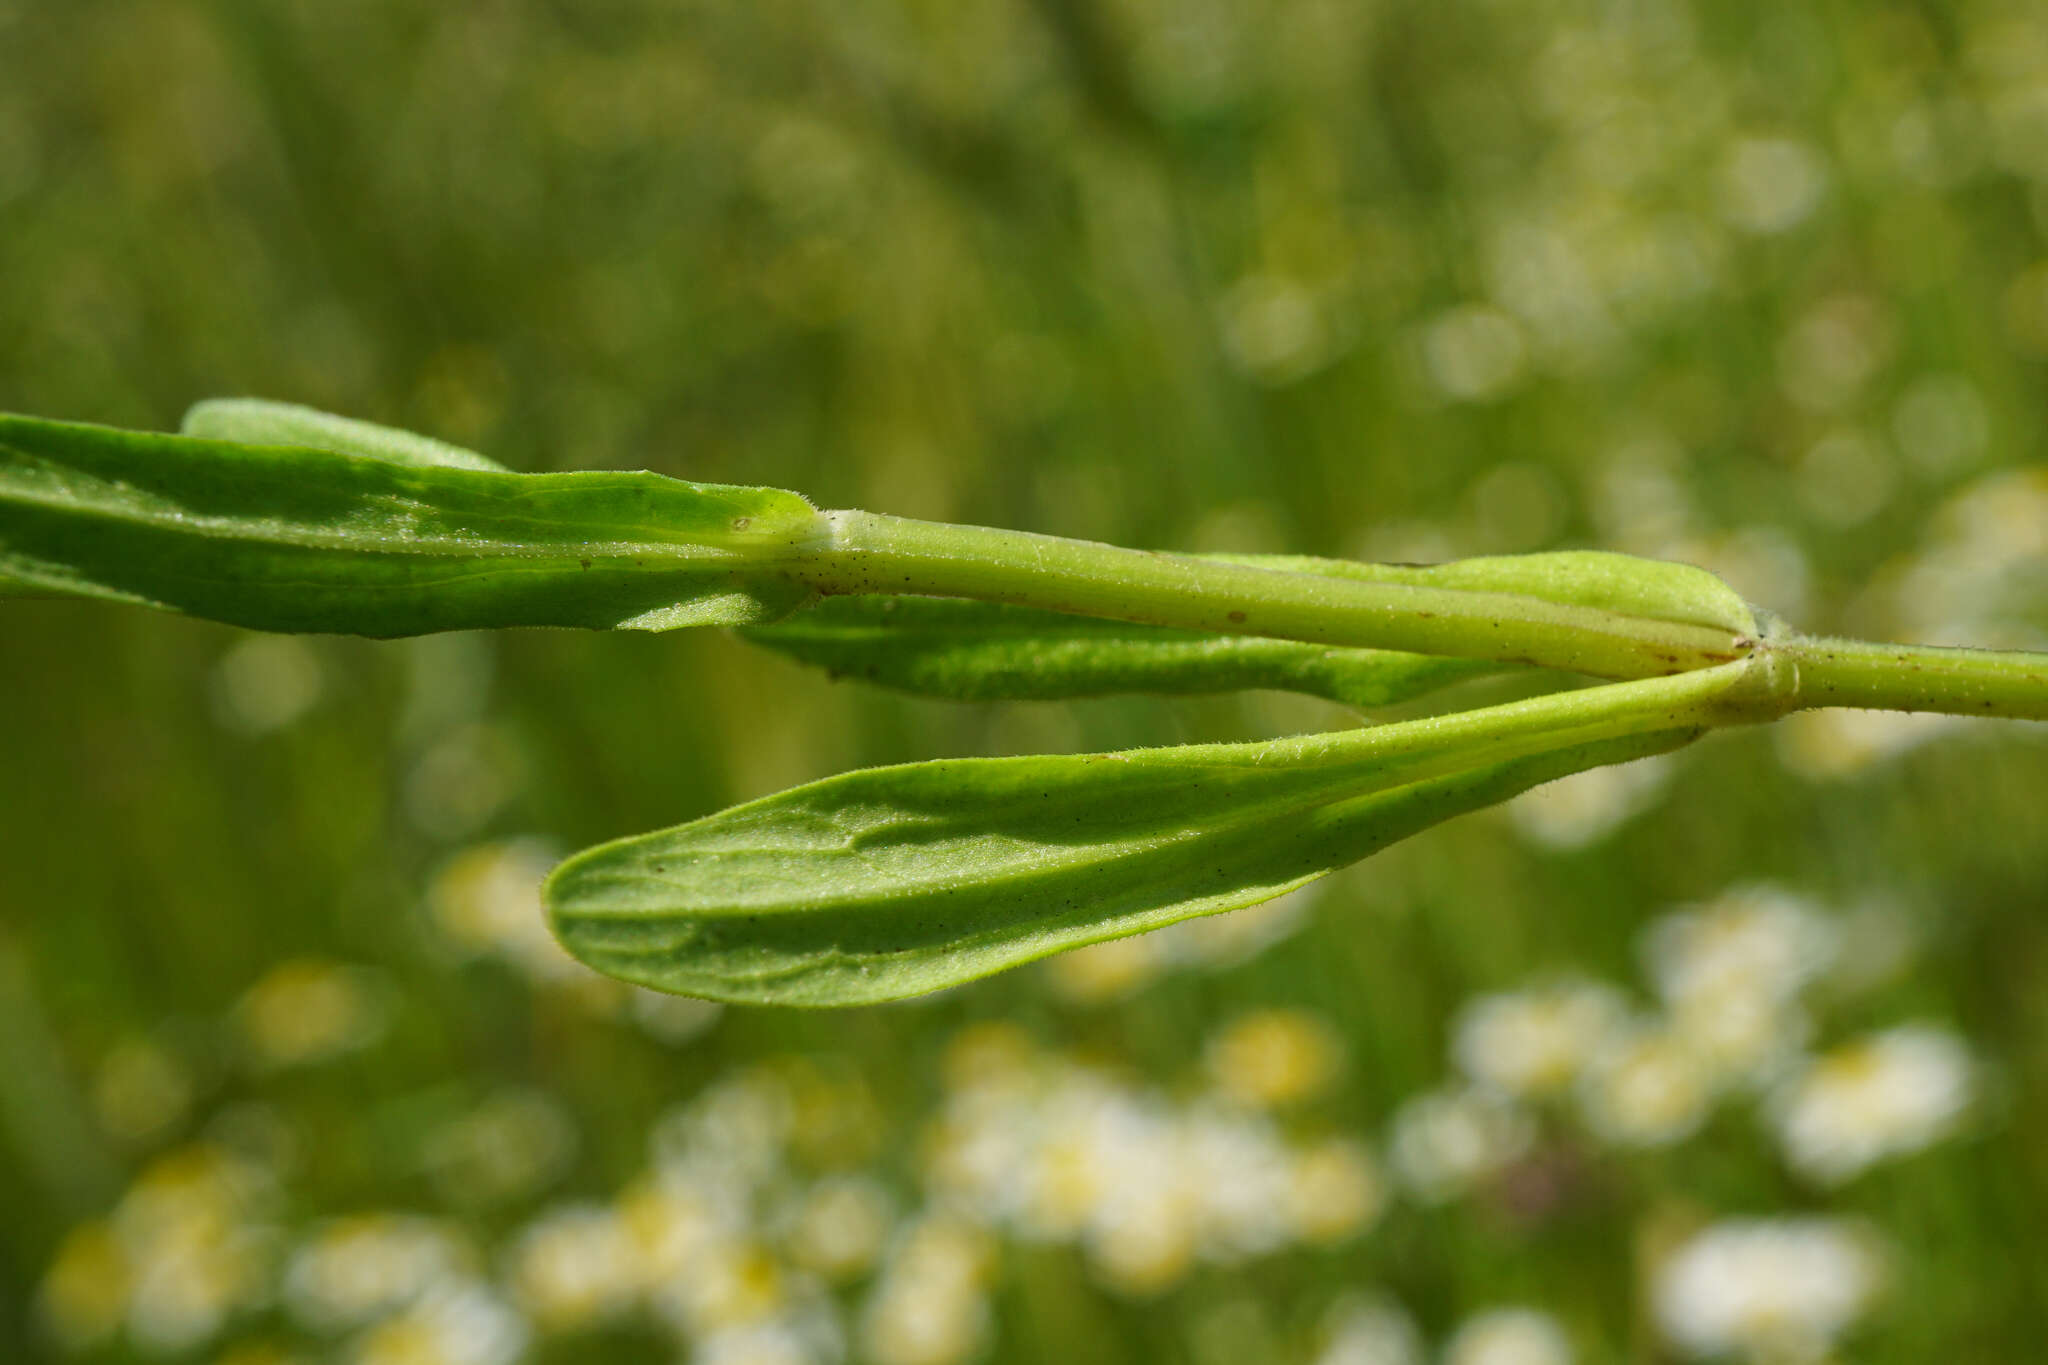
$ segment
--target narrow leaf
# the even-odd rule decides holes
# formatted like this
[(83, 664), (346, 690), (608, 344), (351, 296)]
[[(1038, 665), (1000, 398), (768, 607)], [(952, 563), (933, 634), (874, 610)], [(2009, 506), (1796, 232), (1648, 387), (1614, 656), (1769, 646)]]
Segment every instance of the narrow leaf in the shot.
[(247, 398), (205, 400), (188, 409), (179, 428), (184, 435), (250, 444), (309, 447), (415, 466), (467, 468), (508, 473), (505, 466), (478, 453), (411, 432), (335, 415), (295, 404)]
[(571, 857), (544, 889), (555, 932), (571, 953), (597, 969), (655, 989), (741, 1002), (834, 1006), (897, 999), (964, 982), (1057, 951), (1254, 903), (1295, 887), (1439, 821), (1583, 768), (1666, 750), (1687, 742), (1743, 671), (1735, 666), (1625, 683), (1413, 722), (1254, 744), (1192, 746), (1065, 757), (953, 760), (850, 772), (660, 832), (614, 842)]
[(960, 700), (1059, 699), (1125, 692), (1204, 693), (1250, 688), (1292, 690), (1358, 707), (1384, 706), (1505, 667), (1491, 662), (1170, 629), (963, 599), (892, 596), (829, 597), (781, 622), (744, 630), (747, 639), (832, 672), (911, 692)]
[(0, 581), (21, 592), (61, 593), (148, 604), (259, 629), (395, 636), (442, 630), (538, 625), (659, 629), (768, 621), (801, 605), (811, 593), (780, 570), (811, 534), (816, 514), (802, 497), (778, 490), (687, 483), (644, 472), (521, 474), (291, 446), (252, 445), (0, 415)]
[(1692, 565), (1602, 551), (1557, 551), (1522, 555), (1479, 557), (1432, 565), (1385, 564), (1284, 555), (1221, 555), (1213, 557), (1264, 568), (1417, 586), (1520, 595), (1564, 605), (1587, 607), (1629, 616), (1725, 630), (1751, 637), (1759, 631), (1753, 609), (1717, 575)]

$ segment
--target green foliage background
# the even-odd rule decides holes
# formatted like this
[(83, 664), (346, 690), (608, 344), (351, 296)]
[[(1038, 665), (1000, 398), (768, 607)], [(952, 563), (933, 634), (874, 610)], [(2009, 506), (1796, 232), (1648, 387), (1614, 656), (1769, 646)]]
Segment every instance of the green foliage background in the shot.
[[(1414, 559), (1588, 545), (1694, 558), (1808, 629), (2037, 646), (2048, 572), (2040, 463), (2048, 380), (2048, 20), (2028, 4), (1224, 2), (775, 3), (0, 0), (0, 408), (161, 429), (215, 393), (288, 398), (470, 444), (521, 470), (621, 467), (802, 490), (817, 502), (1156, 546)], [(1283, 1124), (1378, 1139), (1401, 1101), (1444, 1080), (1450, 1021), (1471, 996), (1575, 971), (1642, 993), (1635, 935), (1654, 914), (1762, 879), (1845, 910), (1881, 900), (1917, 947), (1901, 970), (1816, 1012), (1818, 1046), (1911, 1018), (1955, 1025), (1986, 1065), (1984, 1093), (1963, 1135), (1834, 1188), (1797, 1179), (1740, 1102), (1681, 1145), (1632, 1154), (1546, 1120), (1554, 1198), (1400, 1202), (1360, 1238), (1191, 1270), (1154, 1296), (1113, 1293), (1071, 1245), (1006, 1241), (991, 1276), (992, 1360), (1313, 1360), (1321, 1314), (1347, 1288), (1387, 1288), (1437, 1338), (1474, 1310), (1513, 1301), (1557, 1314), (1585, 1362), (1664, 1359), (1643, 1291), (1659, 1228), (1800, 1209), (1867, 1218), (1890, 1242), (1894, 1292), (1853, 1341), (1854, 1359), (2023, 1358), (2038, 1348), (2048, 1304), (2048, 773), (2030, 726), (1952, 727), (1911, 748), (1860, 756), (1832, 729), (1719, 736), (1688, 757), (1651, 808), (1577, 848), (1550, 848), (1498, 812), (1427, 834), (1336, 881), (1300, 930), (1240, 965), (1165, 973), (1127, 994), (1079, 1003), (1036, 968), (916, 1005), (824, 1015), (736, 1010), (671, 1046), (495, 959), (455, 961), (422, 912), (437, 873), (466, 848), (530, 836), (565, 851), (859, 765), (925, 757), (1239, 738), (1347, 723), (1333, 706), (1272, 696), (1001, 706), (927, 704), (833, 682), (723, 637), (524, 632), (393, 644), (320, 637), (280, 664), (305, 694), (277, 724), (236, 711), (236, 631), (87, 604), (5, 602), (0, 623), (0, 1359), (57, 1358), (34, 1301), (66, 1230), (105, 1213), (155, 1157), (253, 1114), (290, 1139), (283, 1226), (371, 1208), (449, 1215), (492, 1252), (551, 1201), (610, 1198), (643, 1168), (650, 1124), (724, 1076), (798, 1057), (865, 1087), (888, 1141), (866, 1160), (916, 1203), (919, 1125), (938, 1100), (947, 1040), (994, 1020), (1170, 1095), (1200, 1089), (1206, 1040), (1247, 1009), (1298, 1009), (1342, 1039), (1341, 1079)], [(385, 1029), (361, 1050), (287, 1071), (245, 1065), (235, 1001), (293, 958), (369, 967), (390, 993)], [(546, 1097), (573, 1121), (576, 1153), (543, 1191), (480, 1209), (421, 1174), (437, 1128), (505, 1087)], [(139, 1039), (177, 1061), (190, 1097), (147, 1134), (108, 1129), (106, 1059)], [(671, 1359), (670, 1338), (637, 1321), (535, 1338), (534, 1358)], [(259, 1307), (219, 1334), (339, 1351)]]

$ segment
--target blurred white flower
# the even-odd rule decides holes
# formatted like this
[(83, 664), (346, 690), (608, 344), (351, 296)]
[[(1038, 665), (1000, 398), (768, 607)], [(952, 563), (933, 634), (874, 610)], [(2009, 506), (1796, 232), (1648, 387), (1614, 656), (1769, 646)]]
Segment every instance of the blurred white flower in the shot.
[(1667, 1012), (1667, 1027), (1683, 1043), (1713, 1085), (1723, 1088), (1740, 1085), (1751, 1089), (1769, 1084), (1796, 1060), (1811, 1031), (1810, 1018), (1799, 1002), (1767, 990), (1758, 982), (1732, 978), (1712, 988), (1690, 992), (1671, 1005)]
[(1282, 385), (1314, 372), (1331, 356), (1334, 342), (1321, 300), (1311, 288), (1284, 276), (1263, 273), (1246, 276), (1231, 287), (1222, 305), (1220, 321), (1225, 352), (1239, 369), (1263, 383)]
[[(1058, 1056), (1038, 1053), (1015, 1029), (982, 1027), (963, 1031), (950, 1051), (947, 1070), (953, 1086), (924, 1144), (926, 1184), (942, 1204), (1027, 1238), (1080, 1242), (1101, 1281), (1122, 1294), (1154, 1294), (1181, 1280), (1200, 1258), (1226, 1263), (1273, 1252), (1293, 1239), (1328, 1244), (1362, 1232), (1378, 1215), (1385, 1196), (1377, 1169), (1362, 1145), (1341, 1139), (1294, 1147), (1258, 1111), (1207, 1100), (1181, 1106)], [(1260, 1012), (1226, 1029), (1209, 1053), (1212, 1071), (1245, 1101), (1272, 1102), (1320, 1082), (1336, 1044), (1311, 1017)]]
[(1099, 1004), (1131, 994), (1164, 975), (1181, 970), (1223, 968), (1245, 961), (1301, 928), (1317, 890), (1308, 887), (1244, 909), (1187, 920), (1154, 932), (1095, 944), (1048, 959), (1042, 967), (1057, 995), (1074, 1004)]
[(1171, 1139), (1173, 1147), (1168, 1157), (1172, 1180), (1188, 1195), (1195, 1208), (1200, 1253), (1208, 1259), (1228, 1263), (1274, 1251), (1287, 1241), (1290, 1231), (1295, 1168), (1289, 1150), (1267, 1120), (1239, 1113), (1198, 1108), (1179, 1114)]
[(426, 1295), (398, 1315), (370, 1329), (357, 1340), (351, 1358), (353, 1365), (510, 1365), (524, 1353), (530, 1335), (525, 1322), (486, 1287), (476, 1282), (449, 1283)]
[(217, 1334), (233, 1315), (258, 1305), (269, 1293), (274, 1249), (274, 1232), (260, 1217), (270, 1203), (272, 1173), (250, 1160), (212, 1143), (193, 1143), (153, 1160), (130, 1186), (106, 1223), (85, 1224), (66, 1238), (39, 1291), (43, 1319), (62, 1340), (85, 1345), (111, 1334), (124, 1318), (135, 1343), (153, 1352), (188, 1352)]
[(1156, 1295), (1179, 1283), (1191, 1270), (1199, 1249), (1200, 1212), (1194, 1192), (1167, 1178), (1121, 1188), (1092, 1217), (1084, 1239), (1091, 1270), (1107, 1288), (1124, 1296)]
[(641, 1029), (656, 1040), (671, 1046), (680, 1046), (703, 1034), (723, 1016), (724, 1006), (716, 1002), (635, 987), (629, 994), (631, 1018)]
[(784, 1078), (769, 1066), (753, 1066), (727, 1074), (690, 1101), (659, 1118), (649, 1139), (657, 1167), (681, 1163), (701, 1169), (719, 1169), (741, 1188), (759, 1187), (782, 1171), (795, 1113), (790, 1089)]
[(2038, 628), (2030, 621), (2027, 606), (2035, 600), (2025, 585), (2034, 580), (2048, 551), (2048, 470), (2033, 466), (1993, 471), (1973, 481), (1939, 508), (1925, 546), (1881, 580), (1870, 613), (1893, 636), (1939, 643), (2015, 648), (2038, 648)]
[(1229, 1099), (1248, 1106), (1266, 1107), (1287, 1105), (1314, 1097), (1336, 1080), (1343, 1062), (1343, 1048), (1334, 1030), (1320, 1018), (1299, 1010), (1269, 1009), (1242, 1013), (1211, 1037), (1204, 1055), (1208, 1070), (1218, 1090)]
[(1516, 1098), (1533, 1099), (1554, 1095), (1570, 1087), (1581, 1070), (1625, 1017), (1625, 1003), (1614, 989), (1583, 980), (1567, 980), (1517, 991), (1479, 996), (1464, 1006), (1453, 1026), (1452, 1053), (1458, 1066), (1470, 1080)]
[(1787, 999), (1828, 967), (1839, 948), (1839, 928), (1833, 918), (1810, 902), (1772, 885), (1753, 885), (1732, 889), (1704, 906), (1664, 916), (1648, 928), (1643, 949), (1651, 976), (1666, 1003), (1676, 1005), (1693, 996), (1724, 998), (1726, 993), (1755, 991), (1771, 999)]
[(453, 856), (438, 871), (427, 889), (426, 902), (430, 920), (450, 947), (465, 955), (494, 954), (512, 963), (538, 982), (560, 982), (595, 975), (568, 955), (549, 933), (538, 887), (559, 858), (551, 848), (536, 839), (474, 845)]
[(653, 1286), (652, 1301), (657, 1311), (680, 1330), (695, 1336), (760, 1323), (778, 1316), (809, 1296), (813, 1287), (807, 1276), (792, 1274), (768, 1248), (750, 1239), (738, 1238), (709, 1244), (684, 1271)]
[(37, 1290), (37, 1311), (42, 1324), (62, 1347), (74, 1354), (92, 1349), (118, 1331), (126, 1312), (133, 1277), (129, 1260), (112, 1228), (104, 1220), (77, 1224), (66, 1233)]
[(1929, 374), (1916, 379), (1901, 396), (1893, 412), (1892, 433), (1905, 457), (1920, 471), (1938, 477), (1967, 466), (1981, 453), (1989, 437), (1989, 416), (1979, 389), (1961, 374)]
[(1863, 524), (1881, 510), (1894, 493), (1899, 471), (1883, 446), (1858, 429), (1846, 428), (1829, 433), (1808, 449), (1796, 468), (1796, 486), (1802, 505), (1812, 517), (1830, 526), (1845, 527)]
[(462, 1238), (447, 1225), (422, 1217), (391, 1213), (364, 1213), (322, 1224), (291, 1254), (283, 1279), (283, 1300), (297, 1321), (316, 1331), (335, 1332), (359, 1326), (408, 1306), (422, 1295), (467, 1277), (473, 1256)]
[(550, 1210), (521, 1232), (510, 1250), (506, 1277), (514, 1300), (543, 1331), (572, 1331), (627, 1311), (640, 1295), (644, 1267), (629, 1229), (613, 1210), (602, 1205), (580, 1204)]
[(1684, 1038), (1662, 1024), (1646, 1023), (1612, 1037), (1581, 1077), (1580, 1098), (1587, 1125), (1600, 1137), (1618, 1145), (1640, 1147), (1663, 1145), (1683, 1139), (1696, 1131), (1707, 1116), (1715, 1094), (1714, 1079)]
[(403, 807), (413, 824), (431, 838), (452, 842), (476, 833), (515, 796), (524, 780), (524, 757), (512, 730), (480, 720), (454, 726), (433, 739), (418, 756), (403, 783)]
[(1759, 1085), (1770, 1081), (1789, 1063), (1804, 1040), (1808, 1025), (1798, 994), (1838, 959), (1841, 948), (1841, 921), (1806, 900), (1772, 885), (1737, 886), (1706, 905), (1664, 916), (1649, 926), (1642, 939), (1648, 970), (1666, 1004), (1670, 1030), (1691, 1051), (1709, 1086)]
[(1913, 713), (1841, 708), (1829, 708), (1795, 712), (1774, 729), (1775, 748), (1782, 764), (1790, 773), (1810, 781), (1845, 780), (1875, 765), (1908, 752), (1966, 722), (1963, 718), (1936, 713)]
[(630, 1186), (614, 1201), (621, 1224), (632, 1240), (642, 1280), (653, 1286), (691, 1278), (699, 1264), (725, 1254), (726, 1247), (743, 1242), (751, 1233), (751, 1191), (735, 1189), (712, 1174), (672, 1165)]
[(1723, 215), (1738, 228), (1761, 236), (1785, 231), (1807, 218), (1818, 204), (1826, 187), (1827, 168), (1818, 151), (1806, 143), (1784, 138), (1744, 138), (1732, 144), (1721, 172), (1721, 203)]
[(1445, 311), (1423, 329), (1418, 342), (1426, 375), (1443, 395), (1455, 401), (1486, 402), (1505, 395), (1523, 378), (1528, 352), (1521, 328), (1505, 312), (1483, 305), (1468, 305)]
[(1393, 1117), (1388, 1147), (1389, 1162), (1407, 1189), (1417, 1197), (1432, 1204), (1454, 1198), (1497, 1173), (1527, 1150), (1534, 1138), (1534, 1125), (1530, 1117), (1506, 1098), (1485, 1090), (1467, 1088), (1431, 1092), (1409, 1099)]
[(273, 1070), (323, 1061), (369, 1045), (385, 1032), (391, 1011), (392, 993), (383, 976), (371, 970), (317, 959), (295, 959), (275, 966), (246, 991), (234, 1008), (234, 1021), (246, 1053), (260, 1069)]
[(1384, 1297), (1351, 1296), (1334, 1303), (1324, 1321), (1325, 1342), (1314, 1365), (1421, 1365), (1424, 1355), (1424, 1344), (1411, 1316), (1395, 1302)]
[(314, 1365), (312, 1358), (291, 1349), (277, 1342), (258, 1338), (236, 1342), (212, 1360), (212, 1365)]
[(1818, 1361), (1869, 1305), (1882, 1284), (1881, 1258), (1866, 1234), (1836, 1219), (1730, 1220), (1711, 1226), (1688, 1240), (1657, 1268), (1653, 1290), (1655, 1310), (1663, 1332), (1673, 1344), (1698, 1357), (1742, 1351), (1758, 1361)]
[(294, 636), (252, 634), (234, 644), (217, 663), (212, 688), (215, 716), (224, 727), (250, 736), (260, 735), (289, 726), (317, 703), (325, 686), (319, 656), (305, 640)]
[(691, 1365), (834, 1365), (844, 1357), (843, 1333), (835, 1313), (821, 1304), (812, 1309), (709, 1333), (700, 1340), (690, 1360)]
[(269, 1280), (273, 1239), (268, 1228), (240, 1224), (137, 1261), (128, 1312), (129, 1331), (136, 1342), (152, 1352), (175, 1353), (186, 1351), (217, 1334), (232, 1314), (256, 1306), (265, 1296)]
[(1804, 1175), (1829, 1184), (1845, 1181), (1878, 1161), (1920, 1150), (1952, 1132), (1972, 1102), (1976, 1089), (1976, 1066), (1964, 1041), (1951, 1032), (1926, 1025), (1905, 1025), (1838, 1047), (1810, 1061), (1775, 1094), (1769, 1112), (1789, 1162)]
[(921, 1219), (904, 1232), (862, 1314), (861, 1337), (865, 1357), (879, 1365), (955, 1365), (979, 1352), (990, 1328), (985, 1286), (992, 1267), (993, 1245), (987, 1236), (971, 1226), (938, 1214)]
[(1574, 1357), (1568, 1338), (1552, 1316), (1527, 1308), (1503, 1308), (1483, 1313), (1466, 1321), (1446, 1345), (1443, 1356), (1444, 1365), (1571, 1365)]
[(1055, 994), (1074, 1004), (1098, 1004), (1125, 997), (1168, 972), (1172, 961), (1166, 945), (1156, 942), (1163, 934), (1153, 933), (1105, 941), (1057, 955), (1042, 965)]
[(1296, 1239), (1313, 1244), (1334, 1244), (1358, 1235), (1375, 1223), (1387, 1204), (1388, 1192), (1384, 1177), (1364, 1144), (1349, 1139), (1335, 1138), (1295, 1151), (1291, 1166), (1288, 1208), (1292, 1234)]
[(474, 1207), (487, 1207), (526, 1197), (547, 1187), (561, 1176), (576, 1151), (577, 1133), (560, 1099), (540, 1089), (508, 1088), (486, 1096), (467, 1112), (430, 1134), (422, 1145), (422, 1163), (441, 1195), (452, 1203)]
[(801, 1264), (830, 1280), (849, 1279), (872, 1267), (890, 1233), (894, 1217), (893, 1201), (877, 1180), (864, 1174), (851, 1174), (820, 1181), (807, 1192), (792, 1223), (788, 1239), (789, 1254)]
[(1534, 788), (1509, 801), (1505, 808), (1520, 835), (1540, 847), (1561, 850), (1581, 849), (1597, 842), (1653, 803), (1668, 784), (1674, 768), (1668, 755), (1590, 769)]
[(1895, 348), (1897, 328), (1884, 306), (1875, 297), (1845, 293), (1825, 299), (1805, 311), (1781, 341), (1777, 354), (1780, 385), (1796, 404), (1814, 414), (1836, 413), (1851, 407), (1868, 381), (1886, 364)]

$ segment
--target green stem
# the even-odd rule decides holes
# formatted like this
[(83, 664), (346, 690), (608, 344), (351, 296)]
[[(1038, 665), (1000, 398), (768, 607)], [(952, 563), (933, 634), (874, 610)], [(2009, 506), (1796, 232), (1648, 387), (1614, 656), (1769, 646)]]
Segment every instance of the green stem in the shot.
[(1791, 708), (1848, 707), (1933, 712), (2018, 719), (2048, 720), (2048, 653), (2008, 652), (1798, 637), (1769, 643), (1769, 652), (1795, 666)]
[(1646, 618), (1509, 594), (1329, 578), (1013, 531), (925, 522), (857, 511), (821, 513), (825, 534), (792, 565), (793, 574), (827, 594), (886, 593), (956, 596), (1202, 631), (1515, 662), (1616, 680), (1660, 676), (1723, 664), (1745, 656), (1753, 643), (1718, 628)]

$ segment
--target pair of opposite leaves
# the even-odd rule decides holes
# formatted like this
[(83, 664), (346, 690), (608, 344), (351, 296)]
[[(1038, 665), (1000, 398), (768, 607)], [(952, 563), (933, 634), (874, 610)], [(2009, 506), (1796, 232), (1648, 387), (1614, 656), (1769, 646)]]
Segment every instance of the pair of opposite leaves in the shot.
[[(935, 696), (986, 699), (1283, 687), (1362, 707), (1387, 705), (1510, 664), (1168, 629), (974, 601), (904, 596), (821, 597), (806, 576), (820, 514), (797, 494), (621, 472), (518, 474), (452, 445), (286, 405), (230, 399), (196, 406), (178, 437), (0, 416), (0, 589), (127, 600), (262, 629), (392, 635), (516, 625), (665, 629), (691, 625), (738, 625), (750, 639), (837, 672)], [(1744, 675), (1742, 663), (1555, 693), (1512, 704), (1322, 735), (1088, 755), (944, 760), (856, 771), (573, 856), (550, 876), (543, 893), (555, 932), (572, 954), (603, 972), (658, 989), (731, 1001), (833, 1006), (896, 999), (960, 983), (1051, 953), (1257, 902), (1294, 888), (1442, 820), (1582, 769), (1672, 750), (1698, 735)], [(1597, 553), (1562, 553), (1411, 567), (1271, 556), (1237, 560), (1269, 571), (1518, 596), (1754, 637), (1755, 616), (1721, 581), (1700, 569)]]

